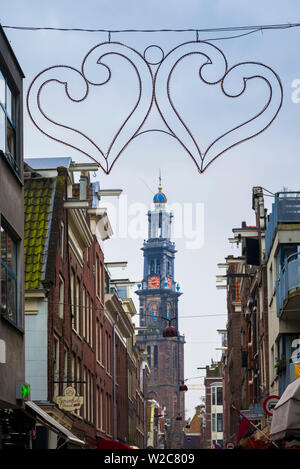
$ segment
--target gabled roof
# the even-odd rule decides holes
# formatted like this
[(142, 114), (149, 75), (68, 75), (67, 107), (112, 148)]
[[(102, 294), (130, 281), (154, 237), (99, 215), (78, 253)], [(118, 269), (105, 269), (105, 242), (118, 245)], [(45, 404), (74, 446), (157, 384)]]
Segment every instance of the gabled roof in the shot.
[(24, 205), (25, 223), (24, 246), (25, 278), (25, 290), (32, 290), (42, 288), (42, 281), (44, 276), (51, 222), (51, 217), (53, 206), (55, 187), (55, 179), (49, 178), (25, 179), (24, 192)]
[(191, 427), (184, 432), (187, 434), (199, 434), (200, 436), (201, 426), (201, 416), (196, 412), (189, 424), (190, 426)]

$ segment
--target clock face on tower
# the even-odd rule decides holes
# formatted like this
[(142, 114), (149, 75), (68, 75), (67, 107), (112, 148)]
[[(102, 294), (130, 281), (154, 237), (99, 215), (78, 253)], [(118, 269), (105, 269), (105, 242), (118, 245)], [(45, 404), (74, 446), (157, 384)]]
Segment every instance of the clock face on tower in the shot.
[(158, 276), (152, 276), (148, 278), (148, 288), (151, 289), (159, 289), (160, 287), (160, 277)]

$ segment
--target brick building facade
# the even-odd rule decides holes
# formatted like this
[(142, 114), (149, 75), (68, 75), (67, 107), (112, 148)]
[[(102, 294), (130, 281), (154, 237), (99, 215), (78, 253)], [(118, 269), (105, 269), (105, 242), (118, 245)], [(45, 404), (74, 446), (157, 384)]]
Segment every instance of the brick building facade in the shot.
[(1, 130), (0, 145), (0, 449), (29, 448), (31, 443), (30, 430), (35, 423), (25, 413), (25, 405), (23, 395), (16, 390), (29, 383), (25, 383), (24, 320), (24, 209), (23, 201), (24, 197), (23, 185), (24, 179), (23, 144), (23, 73), (6, 36), (0, 25), (0, 126)]
[(240, 228), (233, 228), (234, 237), (230, 241), (241, 247), (241, 255), (237, 257), (231, 256), (226, 257), (226, 264), (221, 264), (226, 270), (227, 307), (228, 317), (227, 327), (228, 339), (228, 347), (222, 358), (222, 367), (224, 390), (224, 441), (235, 441), (239, 425), (239, 417), (232, 405), (246, 413), (252, 408), (261, 409), (256, 422), (264, 426), (265, 419), (263, 414), (262, 405), (269, 392), (269, 381), (268, 318), (267, 276), (266, 262), (264, 258), (265, 246), (265, 232), (266, 224), (264, 202), (262, 188), (253, 186), (252, 201), (252, 207), (255, 213), (256, 226), (249, 226), (243, 221)]
[[(103, 221), (109, 224), (106, 213), (95, 214), (93, 187), (86, 173), (82, 176), (80, 185), (74, 183), (72, 171), (77, 169), (71, 167), (70, 161), (63, 161), (64, 167), (55, 168), (61, 163), (54, 158), (47, 163), (39, 161), (27, 160), (28, 164), (34, 166), (34, 170), (25, 181), (25, 248), (26, 274), (25, 279), (26, 297), (26, 375), (32, 383), (32, 399), (36, 402), (53, 417), (76, 435), (90, 447), (96, 448), (98, 436), (112, 437), (113, 425), (112, 332), (111, 326), (104, 316), (104, 266), (103, 251), (100, 245), (109, 234), (109, 228), (105, 233)], [(83, 404), (80, 409), (67, 413), (55, 406), (58, 396), (62, 396), (67, 385), (73, 387), (78, 395), (83, 397)], [(92, 220), (98, 222), (102, 219), (102, 227), (92, 231)]]
[(214, 443), (222, 447), (223, 445), (223, 380), (221, 374), (221, 363), (218, 362), (206, 367), (206, 377), (204, 378), (205, 394), (205, 420), (204, 443), (204, 448), (207, 449), (214, 448)]

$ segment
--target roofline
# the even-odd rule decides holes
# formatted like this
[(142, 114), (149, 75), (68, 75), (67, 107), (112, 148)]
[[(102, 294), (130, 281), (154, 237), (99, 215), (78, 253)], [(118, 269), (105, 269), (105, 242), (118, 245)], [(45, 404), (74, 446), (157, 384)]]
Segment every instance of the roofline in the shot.
[(0, 30), (6, 43), (8, 49), (23, 79), (24, 78), (25, 78), (24, 72), (23, 71), (13, 50), (5, 33), (3, 28), (1, 24), (0, 25)]

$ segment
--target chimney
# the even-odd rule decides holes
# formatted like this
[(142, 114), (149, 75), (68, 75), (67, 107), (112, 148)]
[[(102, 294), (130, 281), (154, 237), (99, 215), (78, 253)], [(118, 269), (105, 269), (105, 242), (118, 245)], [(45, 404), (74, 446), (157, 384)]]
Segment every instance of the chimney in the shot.
[(86, 172), (81, 172), (80, 181), (80, 200), (84, 200), (86, 201), (88, 199), (87, 196), (88, 178)]

